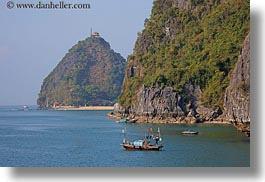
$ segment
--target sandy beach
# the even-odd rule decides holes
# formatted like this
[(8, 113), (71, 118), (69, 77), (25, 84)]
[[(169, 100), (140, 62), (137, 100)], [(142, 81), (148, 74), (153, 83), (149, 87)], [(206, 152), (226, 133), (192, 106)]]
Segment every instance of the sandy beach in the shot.
[(112, 110), (115, 108), (112, 106), (84, 106), (80, 107), (68, 106), (58, 106), (52, 109), (57, 110)]

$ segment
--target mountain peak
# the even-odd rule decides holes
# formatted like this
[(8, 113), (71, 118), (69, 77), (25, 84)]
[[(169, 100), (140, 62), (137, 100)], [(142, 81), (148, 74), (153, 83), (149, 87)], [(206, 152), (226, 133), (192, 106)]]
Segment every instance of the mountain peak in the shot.
[(56, 67), (44, 80), (40, 90), (39, 97), (37, 102), (40, 108), (44, 108), (51, 107), (55, 102), (61, 105), (73, 105), (77, 106), (82, 105), (112, 105), (115, 101), (120, 92), (123, 80), (126, 61), (120, 54), (115, 52), (111, 49), (110, 44), (97, 34), (80, 41), (72, 47)]

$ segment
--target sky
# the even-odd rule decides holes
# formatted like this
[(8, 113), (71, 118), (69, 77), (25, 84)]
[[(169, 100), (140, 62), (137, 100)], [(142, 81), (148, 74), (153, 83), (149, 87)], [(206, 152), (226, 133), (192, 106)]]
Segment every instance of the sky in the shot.
[[(150, 17), (153, 0), (79, 0), (64, 0), (65, 3), (85, 3), (90, 4), (90, 9), (53, 10), (35, 9), (7, 9), (7, 3), (10, 0), (1, 0), (0, 3), (0, 95), (0, 105), (35, 105), (41, 86), (43, 80), (56, 66), (62, 59), (69, 49), (79, 41), (85, 39), (90, 36), (90, 30), (97, 31), (109, 43), (114, 51), (118, 52), (125, 58), (133, 52), (134, 45), (138, 34), (144, 27), (144, 20)], [(11, 0), (15, 3), (35, 3), (40, 1), (26, 0)], [(42, 4), (51, 2), (58, 3), (62, 0), (42, 0)]]

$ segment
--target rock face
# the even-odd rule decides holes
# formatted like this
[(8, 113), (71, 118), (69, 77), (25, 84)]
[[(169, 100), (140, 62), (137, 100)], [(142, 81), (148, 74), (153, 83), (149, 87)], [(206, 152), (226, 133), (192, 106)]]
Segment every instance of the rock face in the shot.
[(143, 86), (138, 93), (136, 105), (132, 107), (132, 112), (136, 114), (134, 115), (141, 116), (146, 116), (151, 119), (157, 118), (159, 119), (163, 119), (171, 117), (175, 118), (178, 116), (186, 116), (188, 112), (185, 104), (184, 103), (183, 98), (176, 93), (174, 92), (172, 87), (158, 88), (151, 88)]
[(235, 66), (234, 70), (231, 77), (230, 83), (227, 89), (226, 89), (224, 101), (225, 117), (235, 125), (239, 129), (245, 131), (249, 136), (250, 130), (250, 37), (249, 33), (245, 40), (240, 54), (239, 59)]
[(114, 104), (114, 112), (120, 116), (123, 115), (123, 116), (136, 119), (141, 122), (156, 123), (156, 122), (163, 123), (197, 123), (216, 120), (222, 113), (219, 107), (215, 110), (201, 106), (199, 102), (202, 93), (199, 87), (191, 85), (185, 85), (185, 95), (189, 98), (188, 100), (184, 97), (174, 91), (172, 87), (150, 87), (144, 86), (138, 91), (137, 96), (137, 101), (133, 104), (129, 110), (127, 110), (118, 103)]
[(120, 93), (125, 71), (126, 61), (119, 53), (114, 52), (111, 48), (109, 43), (99, 36), (92, 36), (82, 41), (80, 41), (75, 45), (74, 45), (55, 68), (44, 80), (40, 90), (39, 97), (37, 102), (40, 108), (43, 109), (58, 105), (72, 105), (76, 106), (89, 105), (113, 105), (115, 101)]

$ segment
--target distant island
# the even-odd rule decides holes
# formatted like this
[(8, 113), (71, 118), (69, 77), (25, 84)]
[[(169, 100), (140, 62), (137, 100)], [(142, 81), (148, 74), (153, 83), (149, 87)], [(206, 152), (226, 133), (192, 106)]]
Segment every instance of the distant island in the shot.
[(102, 38), (98, 32), (94, 32), (91, 36), (84, 40), (80, 41), (69, 50), (69, 51), (49, 75), (43, 81), (37, 102), (40, 109), (57, 109), (61, 107), (70, 108), (78, 108), (82, 106), (112, 106), (117, 100), (118, 95), (120, 94), (125, 72), (126, 61), (120, 54), (113, 51), (108, 43)]

